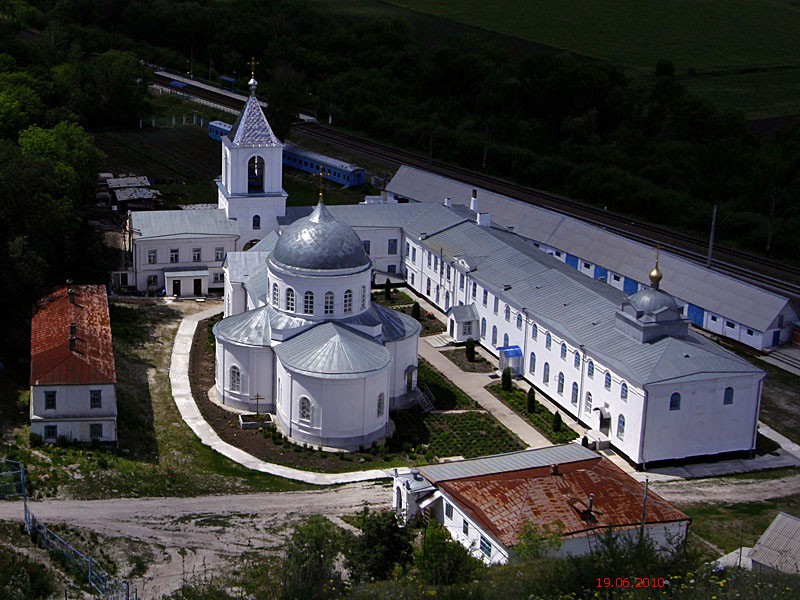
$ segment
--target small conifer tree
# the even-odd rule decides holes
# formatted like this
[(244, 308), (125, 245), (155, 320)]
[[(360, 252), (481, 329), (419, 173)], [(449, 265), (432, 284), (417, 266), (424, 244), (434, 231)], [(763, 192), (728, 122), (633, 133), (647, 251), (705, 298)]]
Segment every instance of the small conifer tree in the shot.
[(411, 316), (417, 320), (419, 321), (421, 316), (421, 311), (420, 306), (418, 302), (414, 302), (414, 303), (411, 310)]
[(389, 279), (390, 278), (386, 278), (384, 286), (384, 297), (387, 302), (391, 301), (391, 283)]
[(589, 440), (587, 436), (585, 434), (582, 438), (581, 443), (582, 446), (586, 448), (590, 447), (589, 446)]
[(528, 390), (527, 397), (527, 411), (532, 414), (536, 412), (537, 404), (535, 397), (535, 392), (533, 386)]
[(554, 432), (560, 432), (562, 428), (563, 424), (562, 418), (559, 412), (555, 412), (553, 417), (552, 428)]
[(471, 337), (467, 339), (465, 348), (466, 358), (470, 362), (475, 362), (476, 356), (476, 349), (475, 351), (476, 341)]
[(511, 369), (507, 367), (503, 370), (501, 380), (501, 387), (503, 391), (511, 391), (512, 387)]

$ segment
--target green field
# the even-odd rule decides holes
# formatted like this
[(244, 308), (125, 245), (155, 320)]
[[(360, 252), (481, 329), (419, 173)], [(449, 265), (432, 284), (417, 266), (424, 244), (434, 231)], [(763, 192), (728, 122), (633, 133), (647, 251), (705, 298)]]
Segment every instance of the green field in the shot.
[(666, 2), (644, 2), (640, 0), (541, 0), (525, 2), (486, 2), (479, 0), (446, 1), (442, 0), (388, 0), (394, 5), (444, 18), (630, 67), (651, 69), (659, 59), (665, 58), (673, 61), (679, 69), (795, 63), (800, 62), (800, 6), (791, 1), (747, 0), (673, 0)]

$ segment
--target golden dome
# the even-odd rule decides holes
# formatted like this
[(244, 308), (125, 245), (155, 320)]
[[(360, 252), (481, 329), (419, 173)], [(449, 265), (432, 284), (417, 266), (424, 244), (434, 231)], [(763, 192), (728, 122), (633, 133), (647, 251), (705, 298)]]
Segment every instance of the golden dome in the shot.
[(662, 273), (659, 268), (659, 261), (657, 256), (654, 269), (649, 273), (650, 280), (653, 288), (658, 289), (658, 286), (663, 277)]

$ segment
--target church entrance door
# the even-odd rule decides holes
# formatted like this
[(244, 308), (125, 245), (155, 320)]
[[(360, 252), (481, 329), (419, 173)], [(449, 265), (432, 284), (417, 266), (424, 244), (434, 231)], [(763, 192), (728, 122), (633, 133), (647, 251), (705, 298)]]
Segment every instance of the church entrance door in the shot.
[(604, 418), (601, 413), (600, 418), (600, 425), (599, 429), (601, 433), (606, 436), (609, 436), (610, 432), (610, 424), (611, 420), (610, 416), (606, 418)]
[(193, 288), (194, 296), (201, 296), (202, 294), (202, 279), (198, 278), (197, 278), (193, 280)]
[(449, 325), (449, 333), (452, 338), (454, 335), (454, 321), (452, 320), (450, 320)]
[(179, 279), (175, 279), (174, 281), (173, 279), (172, 291), (172, 295), (177, 297), (181, 295), (181, 282)]

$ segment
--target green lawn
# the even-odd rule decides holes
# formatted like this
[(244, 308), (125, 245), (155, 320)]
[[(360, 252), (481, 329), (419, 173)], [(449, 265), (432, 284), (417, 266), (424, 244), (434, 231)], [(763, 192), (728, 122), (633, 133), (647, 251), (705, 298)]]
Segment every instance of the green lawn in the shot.
[(690, 0), (673, 0), (669, 2), (643, 2), (639, 0), (598, 1), (594, 0), (540, 0), (533, 2), (464, 0), (457, 2), (438, 0), (388, 0), (393, 5), (596, 58), (631, 67), (649, 69), (661, 58), (671, 59), (679, 69), (762, 64), (783, 64), (800, 61), (800, 8), (792, 1), (748, 0), (708, 0), (701, 2)]

